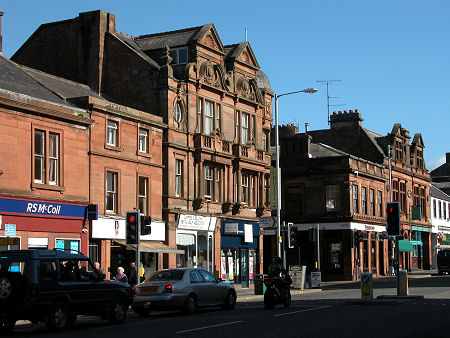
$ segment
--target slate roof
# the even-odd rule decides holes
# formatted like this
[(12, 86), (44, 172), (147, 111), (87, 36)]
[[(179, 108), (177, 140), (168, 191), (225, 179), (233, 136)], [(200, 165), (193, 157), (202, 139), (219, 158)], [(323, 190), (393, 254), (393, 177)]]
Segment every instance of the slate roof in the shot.
[(450, 201), (450, 196), (441, 190), (440, 190), (434, 183), (430, 185), (430, 188), (431, 196), (435, 198), (443, 200)]
[(310, 154), (311, 154), (313, 158), (330, 157), (349, 156), (349, 154), (322, 143), (311, 143)]
[(29, 75), (35, 80), (59, 96), (67, 100), (71, 98), (87, 96), (91, 96), (99, 98), (103, 98), (87, 86), (83, 84), (78, 83), (62, 78), (37, 70), (24, 66), (18, 65), (23, 71)]
[(170, 47), (184, 46), (189, 44), (195, 37), (206, 25), (203, 26), (193, 27), (180, 30), (171, 31), (167, 32), (144, 35), (135, 38), (135, 41), (140, 48), (144, 51), (158, 49), (162, 48), (166, 45)]
[(117, 33), (113, 34), (113, 35), (124, 43), (136, 53), (150, 64), (159, 69), (161, 67), (160, 66), (155, 60), (150, 57), (145, 53), (142, 50), (138, 43), (134, 40), (130, 38)]
[(8, 59), (2, 54), (0, 52), (0, 88), (6, 90), (17, 93), (58, 104), (69, 105), (64, 99), (53, 92), (40, 83), (22, 69), (19, 65)]

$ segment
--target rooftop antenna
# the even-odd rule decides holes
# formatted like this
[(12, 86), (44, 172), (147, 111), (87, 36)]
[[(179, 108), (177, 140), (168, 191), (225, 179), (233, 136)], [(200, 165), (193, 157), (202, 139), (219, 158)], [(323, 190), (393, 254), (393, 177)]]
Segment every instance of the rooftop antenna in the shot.
[(329, 84), (333, 84), (334, 83), (342, 81), (340, 80), (317, 80), (318, 83), (325, 83), (327, 91), (326, 90), (327, 96), (327, 113), (328, 115), (327, 120), (329, 125), (330, 123), (330, 106), (345, 106), (345, 104), (330, 104), (330, 99), (341, 98), (339, 97), (335, 97), (329, 96)]
[(245, 42), (249, 41), (247, 39), (247, 29), (245, 26)]

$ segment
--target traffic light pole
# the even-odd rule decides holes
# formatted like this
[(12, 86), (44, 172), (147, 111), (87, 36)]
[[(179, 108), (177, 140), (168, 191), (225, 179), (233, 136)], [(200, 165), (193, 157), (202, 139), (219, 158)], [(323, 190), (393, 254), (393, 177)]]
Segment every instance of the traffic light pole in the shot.
[(137, 279), (136, 281), (138, 285), (140, 282), (140, 240), (141, 230), (140, 211), (141, 210), (137, 209), (138, 215), (139, 215), (137, 225), (138, 223), (137, 230), (137, 235), (136, 254), (136, 267)]

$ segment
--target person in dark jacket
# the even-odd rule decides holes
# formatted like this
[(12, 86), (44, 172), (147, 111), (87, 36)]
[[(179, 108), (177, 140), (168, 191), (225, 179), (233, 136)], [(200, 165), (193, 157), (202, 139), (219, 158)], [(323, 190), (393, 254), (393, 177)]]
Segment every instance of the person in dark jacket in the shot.
[(276, 285), (282, 290), (288, 290), (289, 286), (290, 285), (292, 280), (284, 266), (283, 266), (281, 257), (275, 257), (269, 267), (269, 277), (273, 279), (274, 279)]
[(136, 265), (134, 262), (130, 264), (130, 270), (128, 282), (132, 288), (133, 287), (137, 284), (138, 284), (138, 274), (136, 266)]

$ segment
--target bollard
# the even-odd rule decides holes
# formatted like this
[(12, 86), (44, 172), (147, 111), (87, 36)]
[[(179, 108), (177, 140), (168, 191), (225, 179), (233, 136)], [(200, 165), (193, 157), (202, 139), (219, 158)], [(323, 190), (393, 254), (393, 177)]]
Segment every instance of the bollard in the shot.
[(373, 278), (372, 273), (362, 273), (361, 278), (361, 299), (366, 300), (373, 300)]
[(408, 279), (407, 270), (399, 270), (398, 273), (398, 296), (408, 296)]

